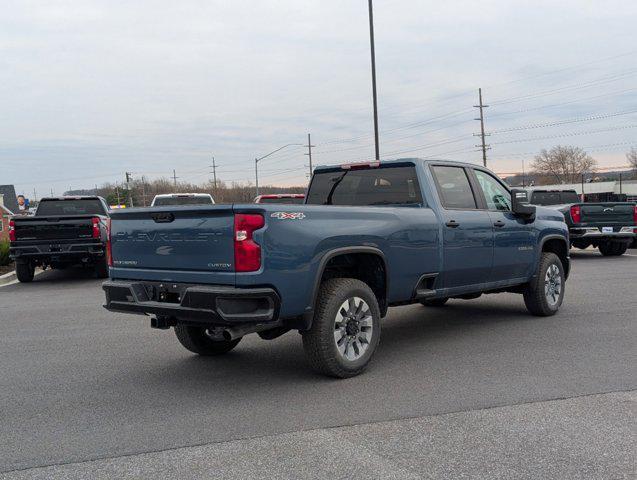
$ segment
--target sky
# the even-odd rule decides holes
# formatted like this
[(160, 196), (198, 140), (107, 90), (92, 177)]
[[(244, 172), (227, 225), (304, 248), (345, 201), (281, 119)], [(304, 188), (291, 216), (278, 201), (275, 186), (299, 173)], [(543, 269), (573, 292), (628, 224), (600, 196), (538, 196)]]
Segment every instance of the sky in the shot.
[[(312, 135), (314, 165), (370, 160), (374, 157), (368, 12), (366, 0), (153, 1), (77, 0), (37, 2), (4, 0), (0, 22), (0, 184), (14, 183), (19, 193), (41, 196), (123, 180), (127, 170), (137, 179), (176, 176), (191, 183), (208, 181), (214, 155), (219, 180), (254, 182), (254, 159), (287, 144), (303, 144)], [(481, 1), (375, 0), (374, 8), (381, 158), (420, 157), (479, 162), (477, 108), (479, 86), (484, 96), (489, 167), (501, 174), (527, 169), (538, 150), (560, 144), (584, 147), (604, 169), (626, 164), (625, 153), (637, 143), (637, 2), (630, 0), (589, 1)], [(309, 170), (306, 147), (292, 145), (259, 162), (260, 184), (297, 185), (306, 183)]]

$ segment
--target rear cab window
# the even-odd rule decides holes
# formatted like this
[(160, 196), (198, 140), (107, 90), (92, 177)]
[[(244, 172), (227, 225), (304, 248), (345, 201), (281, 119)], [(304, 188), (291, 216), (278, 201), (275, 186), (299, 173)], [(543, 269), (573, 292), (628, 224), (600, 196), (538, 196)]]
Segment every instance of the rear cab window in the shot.
[(296, 197), (264, 197), (259, 200), (259, 203), (264, 204), (302, 204), (306, 201), (304, 198)]
[(443, 207), (447, 209), (477, 209), (477, 202), (466, 171), (464, 167), (433, 165), (431, 169)]
[(374, 168), (358, 168), (318, 171), (314, 174), (308, 191), (306, 203), (312, 205), (384, 206), (423, 206), (423, 200), (416, 170), (414, 165), (393, 165)]
[(157, 197), (153, 203), (153, 206), (168, 206), (191, 205), (209, 205), (213, 204), (211, 198), (207, 196), (176, 196), (172, 197)]
[(574, 191), (533, 191), (531, 194), (531, 199), (530, 203), (538, 205), (557, 205), (575, 203), (580, 203), (579, 195)]
[(36, 216), (72, 215), (107, 215), (105, 209), (102, 203), (99, 199), (70, 199), (50, 200), (42, 199), (36, 211)]

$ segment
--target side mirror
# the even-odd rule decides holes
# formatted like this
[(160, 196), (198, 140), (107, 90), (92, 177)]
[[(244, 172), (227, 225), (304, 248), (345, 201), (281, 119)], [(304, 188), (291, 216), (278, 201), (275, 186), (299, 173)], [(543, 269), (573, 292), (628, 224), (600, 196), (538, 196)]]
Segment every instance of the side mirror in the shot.
[(529, 218), (534, 216), (536, 212), (536, 206), (529, 203), (529, 194), (526, 190), (522, 189), (511, 189), (512, 208), (512, 212), (520, 216)]

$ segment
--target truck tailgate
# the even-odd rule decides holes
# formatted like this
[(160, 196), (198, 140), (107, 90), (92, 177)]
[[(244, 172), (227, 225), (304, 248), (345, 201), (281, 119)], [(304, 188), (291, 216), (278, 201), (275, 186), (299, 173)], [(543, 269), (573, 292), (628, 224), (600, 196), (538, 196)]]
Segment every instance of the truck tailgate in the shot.
[(30, 241), (65, 240), (91, 238), (93, 230), (92, 223), (92, 215), (85, 216), (59, 216), (55, 217), (51, 216), (14, 218), (16, 241)]
[(581, 223), (586, 224), (609, 225), (607, 226), (620, 225), (633, 225), (633, 214), (634, 208), (633, 204), (623, 203), (580, 203), (581, 213)]
[[(183, 271), (202, 272), (233, 272), (234, 260), (233, 229), (234, 225), (232, 205), (221, 205), (201, 207), (169, 207), (113, 212), (111, 220), (111, 244), (114, 269), (141, 270)], [(140, 275), (140, 280), (146, 276)]]

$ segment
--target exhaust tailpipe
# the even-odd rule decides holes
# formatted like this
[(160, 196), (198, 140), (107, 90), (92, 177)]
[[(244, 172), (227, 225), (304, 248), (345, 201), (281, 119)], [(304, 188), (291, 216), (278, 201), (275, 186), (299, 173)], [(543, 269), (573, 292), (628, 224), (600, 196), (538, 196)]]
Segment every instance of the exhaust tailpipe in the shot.
[(251, 333), (255, 333), (279, 327), (281, 323), (278, 322), (274, 323), (265, 324), (247, 325), (241, 325), (234, 327), (230, 327), (223, 330), (222, 335), (225, 341), (230, 341), (235, 340), (244, 336)]

